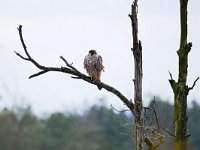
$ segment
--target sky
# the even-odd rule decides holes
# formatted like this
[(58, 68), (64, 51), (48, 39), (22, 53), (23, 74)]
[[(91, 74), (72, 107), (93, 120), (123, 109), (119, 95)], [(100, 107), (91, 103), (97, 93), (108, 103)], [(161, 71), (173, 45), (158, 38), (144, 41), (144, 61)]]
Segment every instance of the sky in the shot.
[[(134, 95), (133, 91), (134, 65), (134, 60), (131, 51), (132, 44), (131, 23), (128, 14), (130, 13), (132, 0), (74, 0), (45, 0), (41, 1), (37, 0), (0, 0), (0, 17), (1, 21), (0, 28), (0, 68), (1, 72), (0, 77), (0, 101), (1, 107), (7, 106), (12, 107), (15, 105), (22, 106), (31, 105), (34, 112), (39, 113), (48, 113), (56, 111), (75, 112), (80, 112), (92, 105), (102, 103), (101, 100), (106, 99), (102, 102), (109, 106), (111, 104), (118, 108), (124, 108), (123, 103), (114, 95), (104, 90), (99, 91), (96, 86), (91, 85), (81, 80), (72, 79), (70, 75), (59, 73), (51, 72), (32, 79), (28, 79), (29, 75), (33, 74), (39, 71), (34, 65), (21, 59), (15, 55), (14, 51), (24, 54), (19, 38), (17, 27), (22, 24), (24, 39), (31, 56), (42, 65), (59, 67), (65, 65), (58, 56), (62, 55), (78, 69), (85, 74), (86, 72), (83, 67), (83, 59), (90, 49), (96, 49), (98, 53), (103, 57), (105, 71), (102, 75), (101, 80), (106, 83), (113, 86), (122, 92), (127, 98), (132, 99)], [(141, 0), (139, 3), (138, 13), (139, 21), (139, 38), (142, 42), (143, 50), (143, 100), (145, 105), (148, 105), (150, 99), (154, 96), (159, 96), (163, 99), (173, 102), (173, 93), (168, 81), (169, 77), (169, 70), (173, 75), (174, 79), (177, 79), (178, 71), (178, 58), (176, 52), (179, 47), (180, 32), (179, 15), (179, 1), (169, 0), (168, 1), (156, 0), (149, 1)], [(192, 42), (193, 46), (189, 56), (188, 81), (188, 85), (192, 86), (193, 82), (200, 74), (199, 64), (200, 48), (200, 8), (200, 1), (194, 0), (190, 0), (188, 8), (188, 41)], [(188, 97), (189, 104), (193, 99), (200, 100), (200, 81), (197, 84)]]

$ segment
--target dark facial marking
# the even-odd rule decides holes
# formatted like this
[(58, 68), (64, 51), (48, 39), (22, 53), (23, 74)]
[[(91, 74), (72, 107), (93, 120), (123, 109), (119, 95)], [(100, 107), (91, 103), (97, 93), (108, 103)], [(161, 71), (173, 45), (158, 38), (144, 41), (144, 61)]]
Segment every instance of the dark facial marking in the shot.
[(88, 52), (92, 55), (97, 54), (96, 51), (97, 50), (91, 50)]

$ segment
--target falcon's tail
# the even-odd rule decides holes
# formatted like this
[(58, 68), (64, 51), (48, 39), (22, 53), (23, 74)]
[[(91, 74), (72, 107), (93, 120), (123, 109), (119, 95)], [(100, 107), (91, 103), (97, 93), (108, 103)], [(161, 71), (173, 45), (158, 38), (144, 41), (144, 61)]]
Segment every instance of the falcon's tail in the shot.
[[(91, 76), (91, 80), (98, 83), (98, 82), (102, 82), (100, 80), (100, 76), (96, 75), (92, 75), (94, 76)], [(99, 85), (97, 85), (98, 89), (101, 90), (103, 88)]]

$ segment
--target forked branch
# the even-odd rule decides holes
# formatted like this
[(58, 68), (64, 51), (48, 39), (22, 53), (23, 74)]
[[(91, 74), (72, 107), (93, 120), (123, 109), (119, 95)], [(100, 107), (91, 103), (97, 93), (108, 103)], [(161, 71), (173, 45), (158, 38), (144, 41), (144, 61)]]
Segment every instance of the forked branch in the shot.
[(73, 75), (72, 79), (73, 78), (77, 79), (81, 79), (89, 83), (97, 86), (98, 88), (102, 89), (102, 88), (112, 93), (118, 97), (132, 112), (133, 114), (134, 112), (134, 105), (131, 100), (130, 100), (123, 95), (120, 91), (113, 87), (107, 84), (100, 81), (95, 81), (97, 82), (92, 81), (90, 77), (82, 73), (71, 64), (68, 63), (66, 59), (62, 56), (59, 57), (63, 60), (66, 65), (66, 67), (49, 67), (41, 65), (36, 61), (32, 58), (28, 51), (25, 43), (23, 38), (22, 31), (22, 26), (21, 24), (18, 28), (20, 39), (22, 45), (26, 55), (26, 57), (22, 56), (22, 55), (15, 51), (16, 55), (20, 57), (20, 58), (24, 60), (29, 61), (37, 67), (40, 71), (28, 77), (30, 78), (28, 79), (33, 78), (39, 76), (48, 72), (52, 72), (52, 71), (65, 73), (68, 74)]

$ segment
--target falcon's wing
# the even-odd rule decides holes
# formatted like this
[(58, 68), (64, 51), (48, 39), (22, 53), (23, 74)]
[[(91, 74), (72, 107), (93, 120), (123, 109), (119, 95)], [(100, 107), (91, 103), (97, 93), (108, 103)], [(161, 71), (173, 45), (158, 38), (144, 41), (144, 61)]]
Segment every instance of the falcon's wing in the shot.
[(85, 56), (84, 60), (84, 64), (83, 62), (84, 66), (85, 70), (88, 66), (88, 56)]
[(98, 66), (100, 66), (100, 71), (102, 71), (103, 70), (104, 72), (103, 60), (101, 56), (102, 55), (98, 55), (97, 58)]

